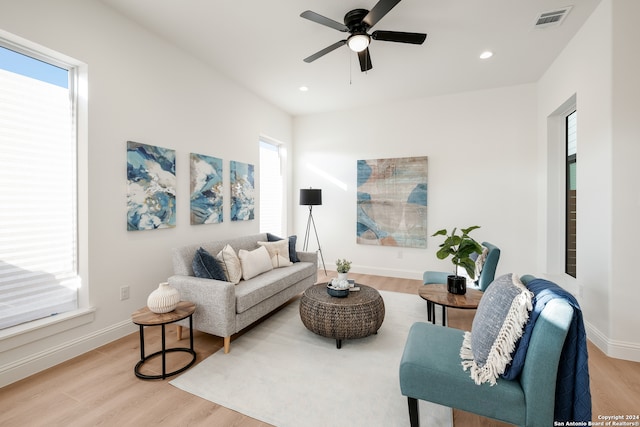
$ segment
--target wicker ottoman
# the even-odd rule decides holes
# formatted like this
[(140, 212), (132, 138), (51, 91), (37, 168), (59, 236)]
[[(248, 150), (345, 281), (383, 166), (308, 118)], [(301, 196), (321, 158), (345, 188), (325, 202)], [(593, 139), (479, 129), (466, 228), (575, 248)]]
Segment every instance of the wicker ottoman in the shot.
[(360, 287), (360, 291), (350, 292), (349, 296), (344, 298), (333, 297), (328, 294), (325, 283), (309, 287), (300, 298), (300, 313), (301, 319), (306, 328), (315, 333), (322, 336), (335, 339), (337, 348), (341, 348), (343, 339), (363, 338), (376, 333), (384, 321), (385, 310), (384, 301), (376, 289), (363, 285), (355, 285)]

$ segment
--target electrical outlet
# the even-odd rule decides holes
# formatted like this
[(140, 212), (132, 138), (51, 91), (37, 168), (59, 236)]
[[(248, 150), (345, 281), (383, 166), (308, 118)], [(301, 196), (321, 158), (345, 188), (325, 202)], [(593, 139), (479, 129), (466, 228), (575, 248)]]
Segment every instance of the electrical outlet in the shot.
[(129, 299), (130, 295), (130, 290), (129, 286), (124, 286), (120, 287), (120, 299), (121, 301)]

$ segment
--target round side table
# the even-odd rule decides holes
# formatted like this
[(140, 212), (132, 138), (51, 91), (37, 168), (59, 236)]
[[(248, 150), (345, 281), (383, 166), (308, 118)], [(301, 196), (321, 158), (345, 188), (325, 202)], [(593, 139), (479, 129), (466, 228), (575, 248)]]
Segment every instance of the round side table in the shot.
[(442, 324), (446, 327), (446, 308), (473, 309), (477, 309), (478, 305), (483, 294), (483, 292), (476, 289), (471, 289), (467, 288), (466, 294), (461, 295), (448, 292), (446, 284), (429, 284), (419, 287), (419, 296), (427, 301), (428, 320), (435, 324), (435, 305), (442, 305)]
[[(165, 325), (188, 318), (190, 330), (193, 331), (192, 324), (192, 316), (195, 310), (195, 304), (191, 302), (181, 301), (173, 311), (166, 313), (154, 313), (150, 311), (148, 307), (142, 308), (133, 313), (131, 317), (134, 324), (139, 325), (140, 345), (141, 358), (134, 368), (135, 375), (139, 378), (148, 380), (155, 379), (164, 379), (182, 372), (189, 368), (194, 364), (196, 357), (196, 352), (194, 351), (193, 334), (190, 332), (190, 348), (166, 348)], [(162, 340), (162, 349), (149, 355), (145, 355), (144, 340), (144, 326), (161, 326)], [(166, 373), (166, 354), (170, 352), (185, 352), (192, 355), (191, 361), (184, 366), (171, 372)], [(160, 355), (162, 358), (162, 375), (150, 375), (142, 374), (140, 370), (144, 363), (150, 359)]]

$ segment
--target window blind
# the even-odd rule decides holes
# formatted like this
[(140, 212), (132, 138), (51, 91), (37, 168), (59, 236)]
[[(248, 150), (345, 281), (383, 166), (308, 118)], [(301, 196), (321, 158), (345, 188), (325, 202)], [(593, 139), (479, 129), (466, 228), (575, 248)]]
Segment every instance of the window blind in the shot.
[(264, 141), (260, 141), (260, 232), (268, 232), (282, 236), (283, 234), (283, 217), (282, 213), (283, 195), (283, 181), (281, 171), (281, 164), (279, 150), (278, 146)]
[(72, 97), (68, 88), (16, 73), (0, 68), (0, 329), (37, 319), (77, 309), (77, 293), (80, 283), (77, 270), (76, 148)]

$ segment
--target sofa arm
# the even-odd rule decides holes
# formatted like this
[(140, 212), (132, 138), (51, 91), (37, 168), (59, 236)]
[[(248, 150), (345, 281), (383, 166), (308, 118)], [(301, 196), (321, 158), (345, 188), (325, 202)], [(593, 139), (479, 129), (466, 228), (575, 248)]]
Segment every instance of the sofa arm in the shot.
[(194, 329), (224, 337), (229, 336), (236, 332), (235, 327), (236, 308), (235, 285), (229, 282), (181, 275), (174, 275), (168, 278), (168, 283), (179, 291), (181, 300), (190, 301), (196, 303), (196, 310), (194, 314)]
[(302, 262), (310, 262), (317, 266), (317, 261), (318, 257), (317, 252), (302, 252), (298, 251), (296, 252), (298, 259)]

